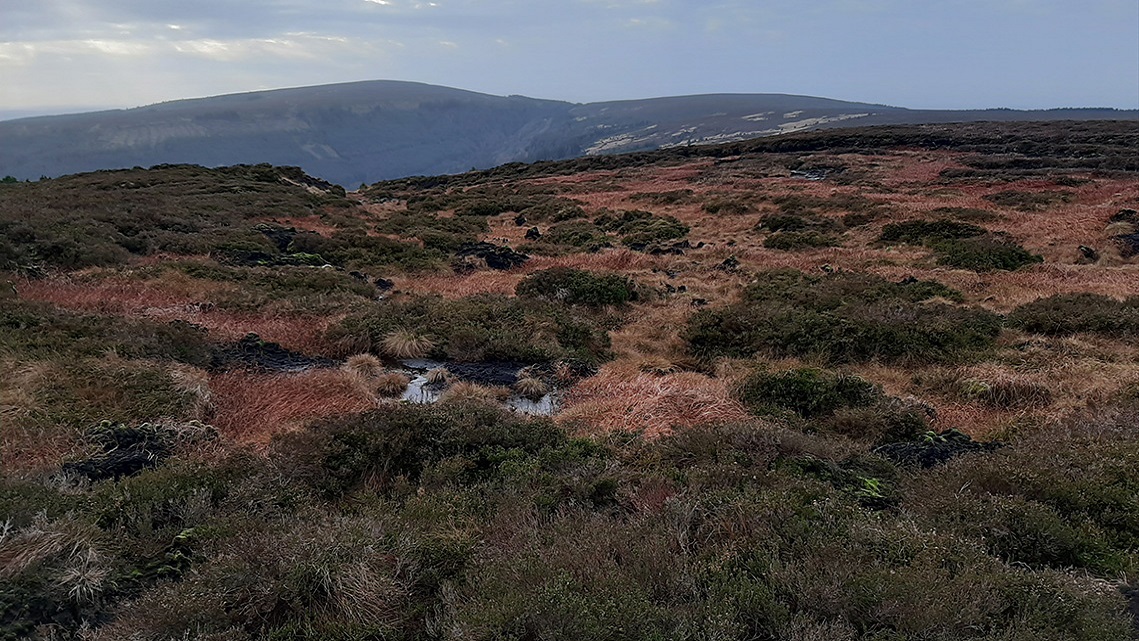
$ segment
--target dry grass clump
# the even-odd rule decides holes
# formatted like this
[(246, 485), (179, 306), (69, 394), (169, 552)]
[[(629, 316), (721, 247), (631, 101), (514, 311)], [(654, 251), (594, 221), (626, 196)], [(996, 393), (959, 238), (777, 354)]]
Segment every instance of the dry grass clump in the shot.
[(213, 409), (212, 394), (209, 385), (209, 374), (203, 369), (181, 364), (171, 367), (169, 374), (173, 382), (174, 388), (177, 392), (189, 396), (193, 399), (193, 415), (199, 419), (205, 419)]
[(348, 357), (342, 367), (344, 371), (366, 379), (374, 379), (384, 372), (383, 363), (375, 355), (367, 353), (361, 353)]
[(428, 338), (403, 329), (393, 331), (385, 335), (381, 343), (381, 347), (384, 353), (392, 357), (402, 359), (421, 358), (427, 355), (435, 344)]
[(747, 420), (747, 410), (731, 396), (728, 381), (690, 372), (685, 372), (660, 376), (642, 372), (634, 365), (615, 363), (604, 367), (597, 375), (582, 381), (569, 392), (564, 411), (558, 416), (561, 423), (582, 425), (588, 432), (635, 431), (654, 436), (670, 433), (673, 429), (694, 427), (703, 424)]
[(210, 382), (216, 411), (212, 423), (223, 438), (243, 444), (264, 445), (276, 434), (292, 431), (308, 421), (323, 417), (363, 411), (374, 406), (374, 399), (347, 373), (336, 370), (315, 370), (296, 374), (257, 374), (244, 371), (234, 371), (215, 376)]
[(396, 372), (382, 373), (374, 378), (374, 388), (377, 395), (384, 397), (392, 397), (400, 395), (407, 390), (410, 383), (409, 377), (401, 373)]
[(958, 381), (957, 392), (966, 399), (980, 402), (995, 408), (1008, 410), (1046, 407), (1053, 403), (1053, 396), (1048, 387), (1041, 383), (1011, 376), (984, 378), (965, 378)]
[(549, 391), (547, 386), (541, 379), (533, 377), (523, 377), (518, 379), (514, 385), (514, 389), (519, 395), (532, 400), (536, 400), (541, 398)]
[(440, 403), (482, 402), (491, 403), (496, 403), (506, 400), (510, 394), (509, 388), (501, 387), (489, 387), (465, 381), (461, 381), (451, 385), (439, 398)]
[(427, 384), (432, 385), (446, 385), (452, 381), (452, 374), (445, 368), (435, 368), (428, 371), (425, 376)]

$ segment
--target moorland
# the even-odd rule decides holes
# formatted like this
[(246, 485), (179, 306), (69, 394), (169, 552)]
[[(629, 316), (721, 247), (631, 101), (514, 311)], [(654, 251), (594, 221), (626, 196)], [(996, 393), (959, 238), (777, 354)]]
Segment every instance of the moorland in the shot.
[(379, 182), (351, 192), (291, 167), (166, 165), (0, 184), (0, 639), (481, 639), (1096, 640), (1133, 638), (1139, 602), (1139, 123), (1109, 121), (892, 126), (802, 133), (721, 145), (504, 166), (482, 171)]

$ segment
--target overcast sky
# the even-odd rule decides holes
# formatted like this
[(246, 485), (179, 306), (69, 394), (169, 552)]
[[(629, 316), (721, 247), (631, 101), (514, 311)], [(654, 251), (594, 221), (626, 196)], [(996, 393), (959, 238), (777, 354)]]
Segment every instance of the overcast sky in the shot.
[(254, 0), (0, 0), (0, 114), (133, 106), (167, 100), (264, 89), (372, 79), (411, 80), (497, 94), (517, 94), (578, 102), (700, 93), (793, 93), (918, 108), (1042, 108), (1068, 106), (1139, 107), (1139, 1), (1127, 0)]

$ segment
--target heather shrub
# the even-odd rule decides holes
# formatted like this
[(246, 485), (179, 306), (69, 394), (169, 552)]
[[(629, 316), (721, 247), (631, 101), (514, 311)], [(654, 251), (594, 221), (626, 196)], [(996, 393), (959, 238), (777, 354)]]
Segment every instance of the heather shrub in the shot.
[(857, 376), (810, 368), (803, 368), (774, 373), (759, 370), (744, 380), (737, 391), (737, 397), (752, 411), (761, 414), (788, 410), (803, 418), (810, 419), (832, 414), (840, 408), (868, 406), (876, 402), (883, 396), (881, 390), (872, 383)]
[(933, 209), (930, 213), (943, 218), (948, 218), (969, 223), (979, 223), (994, 222), (1000, 219), (999, 215), (989, 210), (976, 208), (947, 206)]
[(767, 214), (762, 217), (756, 227), (758, 231), (783, 232), (801, 232), (812, 231), (825, 233), (838, 231), (841, 229), (840, 225), (830, 218), (812, 214), (781, 214)]
[(878, 241), (884, 243), (901, 243), (925, 245), (933, 251), (939, 264), (982, 272), (998, 270), (1012, 271), (1030, 264), (1042, 262), (1043, 258), (1027, 251), (1006, 234), (987, 232), (984, 228), (968, 223), (944, 219), (933, 221), (920, 220), (889, 224), (884, 227)]
[(517, 296), (559, 301), (568, 305), (579, 305), (595, 307), (610, 305), (619, 305), (636, 299), (636, 288), (634, 283), (626, 277), (615, 274), (600, 274), (583, 270), (567, 268), (553, 268), (533, 273), (517, 284), (516, 291)]
[(148, 320), (115, 318), (66, 312), (39, 303), (9, 300), (0, 310), (0, 352), (27, 358), (54, 358), (62, 356), (71, 359), (98, 356), (111, 352), (125, 358), (163, 358), (198, 366), (209, 365), (211, 356), (205, 330), (184, 322), (162, 323)]
[(297, 182), (320, 183), (294, 168), (263, 165), (226, 167), (213, 169), (187, 165), (164, 165), (151, 168), (95, 172), (11, 185), (0, 192), (0, 268), (24, 268), (40, 264), (68, 269), (125, 263), (131, 256), (163, 252), (179, 254), (227, 253), (265, 250), (270, 256), (278, 253), (275, 247), (261, 245), (262, 235), (251, 228), (249, 221), (267, 214), (291, 217), (322, 216), (324, 207), (351, 207), (341, 189), (325, 183), (317, 194)]
[[(352, 416), (319, 421), (303, 432), (281, 436), (273, 448), (282, 464), (300, 479), (330, 496), (340, 496), (366, 486), (376, 489), (391, 489), (404, 479), (414, 482), (431, 466), (447, 461), (449, 468), (460, 476), (452, 480), (465, 483), (495, 475), (519, 457), (536, 456), (548, 449), (566, 446), (569, 438), (550, 422), (519, 417), (489, 405), (477, 403), (450, 403), (423, 407), (396, 406)], [(460, 457), (466, 465), (454, 465)]]
[(563, 222), (550, 227), (540, 239), (539, 245), (547, 244), (577, 248), (584, 251), (595, 252), (605, 247), (611, 246), (608, 236), (593, 223), (586, 221), (577, 221), (573, 222)]
[(827, 247), (835, 247), (841, 244), (837, 237), (815, 231), (806, 231), (798, 232), (789, 231), (770, 234), (763, 242), (763, 247), (784, 251), (795, 251)]
[(987, 233), (984, 228), (968, 223), (949, 220), (917, 220), (887, 224), (883, 229), (879, 238), (879, 242), (892, 243), (923, 244), (932, 242), (975, 237)]
[(718, 198), (705, 203), (702, 208), (704, 212), (713, 215), (743, 215), (752, 212), (754, 209), (752, 205), (746, 201), (732, 198)]
[(1139, 296), (1134, 296), (1122, 301), (1093, 293), (1069, 293), (1045, 297), (1020, 306), (1008, 315), (1008, 322), (1011, 326), (1031, 332), (1044, 334), (1059, 335), (1087, 332), (1113, 336), (1133, 336), (1139, 333)]
[(684, 204), (692, 201), (696, 193), (691, 189), (679, 189), (662, 192), (647, 192), (635, 193), (629, 196), (629, 199), (638, 202), (646, 202), (658, 205), (671, 205)]
[(619, 216), (606, 214), (596, 219), (595, 224), (602, 229), (616, 233), (621, 239), (622, 244), (637, 251), (648, 251), (668, 241), (679, 240), (688, 234), (689, 228), (673, 216), (659, 216), (647, 211), (634, 210), (622, 212)]
[(921, 281), (894, 283), (873, 276), (843, 272), (815, 278), (795, 271), (784, 270), (761, 273), (756, 282), (747, 288), (741, 302), (720, 308), (703, 310), (694, 315), (681, 334), (697, 357), (751, 356), (757, 353), (781, 356), (811, 356), (835, 363), (870, 360), (924, 362), (949, 361), (968, 357), (991, 347), (1001, 328), (1000, 318), (990, 312), (925, 301), (933, 297), (954, 298), (960, 295), (937, 283)]
[[(457, 300), (449, 300), (427, 297), (411, 297), (373, 306), (368, 310), (350, 316), (331, 328), (328, 335), (330, 341), (358, 351), (365, 349), (380, 351), (388, 349), (391, 337), (407, 332), (421, 340), (421, 345), (413, 352), (417, 356), (468, 361), (514, 361), (530, 363), (566, 358), (596, 363), (607, 358), (609, 342), (607, 331), (617, 320), (600, 313), (585, 313), (582, 309), (533, 298), (510, 298), (493, 295), (480, 295)], [(396, 355), (410, 352), (391, 352)]]
[(1022, 211), (1040, 211), (1056, 204), (1069, 202), (1074, 198), (1072, 193), (1063, 191), (1051, 191), (1029, 192), (1013, 190), (1007, 190), (983, 196), (984, 199), (999, 206), (1016, 209)]
[(931, 246), (935, 253), (939, 264), (981, 272), (1000, 270), (1013, 271), (1027, 265), (1043, 262), (1043, 258), (1028, 251), (1004, 234), (988, 234), (983, 236), (935, 242)]

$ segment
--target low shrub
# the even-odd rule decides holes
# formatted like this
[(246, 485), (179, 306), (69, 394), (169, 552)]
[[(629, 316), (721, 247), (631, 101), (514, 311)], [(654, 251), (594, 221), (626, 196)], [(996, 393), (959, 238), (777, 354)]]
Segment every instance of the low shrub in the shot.
[(976, 378), (967, 378), (957, 382), (957, 393), (962, 399), (981, 403), (999, 409), (1022, 409), (1049, 406), (1053, 400), (1052, 394), (1047, 386), (1031, 381), (1005, 377), (980, 379)]
[(600, 274), (584, 270), (557, 267), (533, 273), (521, 281), (516, 288), (516, 294), (521, 297), (535, 298), (561, 302), (570, 305), (580, 305), (594, 307), (623, 304), (636, 299), (636, 286), (629, 278), (615, 274)]
[(750, 213), (754, 210), (753, 206), (749, 203), (743, 200), (728, 198), (718, 198), (705, 203), (702, 208), (704, 212), (713, 215), (742, 215)]
[(970, 223), (979, 223), (994, 222), (1000, 220), (1000, 216), (994, 212), (984, 209), (965, 207), (955, 207), (947, 206), (933, 209), (930, 213), (939, 217), (952, 219)]
[(748, 287), (741, 302), (718, 309), (702, 310), (693, 316), (682, 334), (695, 355), (706, 358), (720, 356), (748, 357), (760, 353), (782, 356), (814, 356), (833, 363), (869, 360), (935, 362), (962, 359), (991, 347), (1001, 328), (1000, 318), (991, 312), (926, 301), (932, 297), (959, 298), (959, 294), (937, 283), (920, 281), (893, 283), (874, 276), (843, 272), (815, 278), (790, 269), (761, 273), (754, 284)]
[(595, 252), (603, 248), (611, 246), (608, 236), (592, 222), (586, 221), (562, 222), (551, 226), (534, 245), (554, 245), (574, 248), (589, 252)]
[(872, 383), (857, 376), (810, 368), (803, 368), (774, 373), (759, 371), (747, 377), (741, 384), (736, 393), (737, 398), (754, 413), (765, 414), (782, 410), (788, 410), (803, 418), (810, 419), (830, 415), (840, 408), (869, 406), (882, 398), (882, 391)]
[(1027, 265), (1042, 262), (1044, 258), (1029, 252), (1004, 233), (992, 233), (977, 225), (951, 220), (917, 220), (885, 225), (878, 242), (892, 243), (921, 244), (933, 250), (939, 264), (982, 272), (999, 270), (1012, 271)]
[(783, 251), (795, 251), (828, 247), (836, 247), (841, 244), (839, 239), (835, 236), (814, 231), (793, 232), (789, 231), (774, 233), (764, 239), (763, 246), (767, 248)]
[(7, 301), (0, 309), (0, 352), (26, 358), (63, 358), (71, 360), (97, 356), (112, 352), (124, 358), (145, 358), (168, 359), (200, 367), (211, 363), (211, 353), (205, 330), (185, 322), (164, 323), (146, 320), (116, 318), (67, 312), (42, 304), (23, 301)]
[(624, 211), (618, 216), (606, 214), (596, 219), (595, 224), (602, 229), (616, 233), (621, 239), (622, 244), (637, 251), (649, 251), (660, 246), (668, 241), (683, 239), (689, 232), (689, 228), (675, 217), (669, 216), (658, 216), (650, 212), (638, 210)]
[(648, 202), (648, 203), (662, 206), (684, 204), (692, 201), (696, 193), (691, 189), (679, 189), (662, 192), (647, 192), (635, 193), (629, 196), (629, 199), (636, 202)]
[(827, 232), (840, 231), (840, 226), (834, 220), (821, 216), (809, 214), (804, 215), (796, 214), (767, 214), (762, 217), (756, 227), (757, 231), (784, 232), (802, 232), (806, 231)]
[(1019, 306), (1008, 315), (1008, 323), (1012, 326), (1030, 332), (1053, 335), (1061, 335), (1085, 332), (1114, 336), (1127, 337), (1139, 335), (1139, 296), (1134, 296), (1122, 301), (1093, 293), (1070, 293), (1050, 296)]
[(986, 234), (986, 229), (973, 224), (949, 220), (916, 220), (887, 224), (883, 229), (879, 238), (879, 242), (890, 243), (925, 244), (939, 241), (969, 238)]
[(936, 242), (931, 245), (936, 255), (939, 264), (981, 272), (1000, 270), (1013, 271), (1022, 267), (1043, 262), (1043, 257), (1028, 251), (1004, 234), (987, 234), (977, 237)]
[(595, 363), (608, 358), (608, 329), (616, 319), (536, 298), (510, 298), (493, 295), (480, 295), (458, 300), (448, 300), (426, 297), (414, 297), (373, 306), (371, 310), (351, 315), (330, 329), (327, 339), (355, 351), (365, 348), (380, 351), (395, 331), (409, 331), (431, 346), (414, 353), (435, 358), (468, 361), (511, 361), (534, 363), (566, 358)]
[(984, 199), (999, 206), (1016, 209), (1022, 211), (1039, 211), (1060, 203), (1071, 202), (1074, 197), (1073, 193), (1062, 191), (1047, 191), (1031, 192), (1012, 190), (1006, 190), (1001, 192), (985, 195)]

